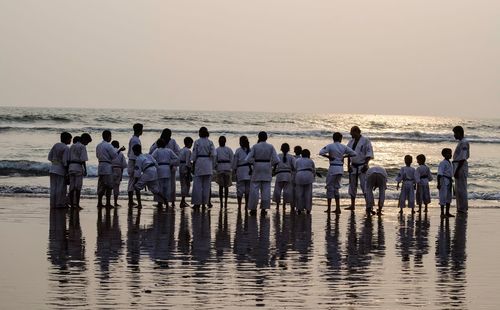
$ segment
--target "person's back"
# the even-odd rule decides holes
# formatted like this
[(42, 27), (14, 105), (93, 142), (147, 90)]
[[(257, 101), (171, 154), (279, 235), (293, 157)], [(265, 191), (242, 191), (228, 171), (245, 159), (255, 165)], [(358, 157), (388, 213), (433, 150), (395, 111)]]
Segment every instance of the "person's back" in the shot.
[(98, 160), (98, 175), (112, 175), (112, 162), (118, 155), (113, 146), (108, 142), (103, 140), (103, 141), (99, 143), (96, 147), (96, 156)]
[(72, 144), (69, 150), (69, 165), (68, 170), (70, 174), (83, 174), (83, 163), (87, 161), (88, 161), (88, 156), (86, 146), (80, 142), (79, 142)]
[(54, 144), (50, 151), (48, 155), (48, 159), (51, 163), (51, 166), (49, 170), (49, 173), (55, 174), (63, 176), (66, 175), (66, 168), (69, 157), (69, 147), (65, 143), (59, 142)]
[(144, 181), (153, 181), (158, 179), (157, 169), (157, 165), (158, 166), (156, 161), (151, 154), (141, 154), (136, 157), (136, 172), (140, 172), (139, 173), (140, 178)]
[(315, 165), (313, 161), (309, 158), (300, 158), (295, 161), (295, 168), (296, 172), (295, 179), (295, 183), (298, 185), (311, 184), (314, 182), (316, 170), (315, 169)]
[(292, 170), (294, 169), (294, 165), (296, 160), (295, 157), (287, 153), (288, 154), (280, 154), (278, 155), (279, 159), (279, 161), (276, 165), (275, 171), (276, 175), (276, 182), (291, 182), (292, 174)]
[(378, 205), (378, 209), (377, 214), (382, 216), (382, 209), (384, 205), (385, 199), (385, 192), (387, 187), (387, 183), (388, 175), (385, 168), (378, 166), (373, 166), (368, 169), (366, 173), (366, 184), (365, 193), (366, 207), (366, 211), (368, 215), (372, 215), (376, 212), (373, 209), (374, 203), (374, 190), (378, 188), (379, 194)]
[(229, 147), (225, 146), (219, 146), (216, 150), (216, 170), (219, 172), (230, 172), (232, 167), (232, 161), (234, 156), (233, 152)]
[(295, 161), (295, 168), (296, 172), (295, 179), (296, 189), (295, 187), (297, 202), (296, 200), (296, 204), (297, 212), (300, 214), (302, 210), (306, 210), (310, 214), (312, 207), (312, 184), (313, 184), (316, 172), (314, 162), (310, 158), (310, 152), (307, 148), (302, 151), (302, 157)]
[(450, 206), (452, 199), (453, 168), (452, 164), (450, 160), (452, 156), (452, 151), (448, 148), (444, 148), (441, 153), (444, 159), (440, 163), (438, 167), (437, 178), (437, 187), (439, 191), (439, 201), (441, 209), (441, 217), (454, 217), (450, 212)]
[(413, 158), (409, 155), (404, 156), (405, 165), (400, 170), (396, 178), (397, 184), (397, 189), (399, 189), (399, 184), (402, 182), (400, 198), (399, 201), (400, 213), (402, 213), (403, 209), (406, 205), (406, 200), (408, 200), (408, 206), (414, 214), (415, 196), (415, 168), (411, 167), (411, 165)]
[(178, 165), (179, 161), (177, 156), (172, 150), (167, 148), (162, 147), (154, 150), (152, 156), (156, 161), (158, 165), (157, 172), (158, 170), (158, 178), (167, 178), (176, 177), (171, 175), (171, 167)]
[(280, 161), (279, 160), (274, 146), (270, 144), (265, 141), (262, 141), (252, 146), (251, 150), (246, 159), (248, 162), (253, 164), (252, 181), (272, 181), (272, 166)]
[(213, 161), (215, 157), (216, 153), (215, 147), (212, 141), (207, 138), (209, 137), (198, 138), (194, 143), (191, 158), (194, 164), (195, 170), (194, 169), (195, 175), (213, 175)]

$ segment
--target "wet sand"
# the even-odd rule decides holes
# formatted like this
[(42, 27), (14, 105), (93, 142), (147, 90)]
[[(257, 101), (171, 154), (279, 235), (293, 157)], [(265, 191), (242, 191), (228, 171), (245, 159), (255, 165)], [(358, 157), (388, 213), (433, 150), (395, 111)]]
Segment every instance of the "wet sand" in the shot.
[(83, 211), (49, 211), (47, 198), (14, 197), (0, 197), (0, 309), (51, 308), (117, 308), (206, 309), (262, 307), (272, 309), (343, 309), (363, 309), (367, 308), (392, 309), (424, 307), (428, 309), (456, 308), (461, 309), (495, 309), (499, 303), (500, 251), (496, 241), (496, 228), (500, 219), (500, 210), (492, 208), (472, 208), (468, 216), (441, 221), (437, 208), (431, 209), (428, 216), (406, 214), (399, 216), (395, 207), (388, 207), (383, 217), (367, 218), (361, 209), (353, 213), (345, 211), (338, 217), (323, 213), (324, 206), (318, 204), (311, 215), (293, 215), (273, 208), (266, 217), (249, 217), (232, 202), (225, 210), (216, 205), (210, 212), (195, 212), (191, 210), (159, 211), (148, 201), (140, 214), (135, 208), (131, 214), (126, 207), (98, 212), (93, 199), (82, 200)]

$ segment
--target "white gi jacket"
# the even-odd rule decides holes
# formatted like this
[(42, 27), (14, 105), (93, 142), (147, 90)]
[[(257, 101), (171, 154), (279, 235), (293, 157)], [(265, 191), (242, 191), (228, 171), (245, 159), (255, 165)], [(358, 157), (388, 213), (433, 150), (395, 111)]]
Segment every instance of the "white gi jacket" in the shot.
[(128, 159), (131, 160), (135, 160), (136, 158), (136, 157), (133, 151), (133, 146), (137, 144), (141, 145), (141, 142), (138, 136), (133, 135), (130, 139), (129, 141), (128, 154)]
[(218, 147), (216, 150), (216, 171), (220, 172), (224, 171), (229, 173), (232, 169), (232, 164), (234, 155), (232, 150), (229, 147), (225, 146), (223, 147)]
[(156, 161), (158, 165), (157, 172), (159, 178), (171, 178), (171, 167), (175, 166), (179, 164), (179, 159), (177, 155), (170, 149), (166, 148), (158, 148), (153, 151), (152, 156)]
[(157, 169), (158, 165), (155, 159), (149, 154), (140, 154), (136, 159), (135, 168), (135, 172), (134, 176), (140, 179), (145, 182), (154, 181), (158, 179)]
[(296, 176), (295, 174), (295, 183), (298, 185), (312, 184), (314, 182), (315, 178), (315, 172), (316, 174), (315, 166), (314, 162), (309, 158), (300, 158), (295, 161)]
[(48, 155), (48, 159), (52, 164), (50, 168), (49, 173), (65, 176), (66, 174), (66, 167), (68, 162), (69, 156), (69, 148), (65, 143), (59, 142), (54, 145), (50, 151)]
[(112, 162), (118, 155), (116, 149), (109, 143), (104, 140), (96, 146), (96, 156), (99, 162), (98, 167), (98, 175), (112, 175)]
[(253, 164), (253, 172), (251, 178), (252, 181), (265, 181), (270, 182), (272, 179), (272, 166), (278, 163), (279, 159), (274, 146), (264, 141), (262, 141), (252, 146), (250, 152), (246, 158), (247, 162)]
[(352, 148), (344, 145), (339, 142), (335, 142), (326, 146), (320, 150), (319, 155), (328, 155), (330, 162), (328, 173), (330, 175), (341, 175), (344, 171), (343, 167), (344, 161), (344, 155), (348, 155), (352, 157), (356, 156), (357, 154)]
[(362, 135), (359, 139), (357, 144), (355, 148), (353, 148), (353, 146), (355, 141), (356, 140), (352, 139), (348, 142), (347, 146), (352, 149), (356, 152), (356, 156), (352, 157), (351, 158), (351, 164), (354, 166), (359, 166), (365, 163), (367, 158), (373, 159), (374, 155), (373, 154), (373, 150), (372, 145), (369, 139), (363, 136)]
[(236, 170), (236, 180), (239, 181), (249, 180), (251, 179), (250, 170), (250, 165), (247, 161), (246, 158), (248, 154), (247, 154), (245, 150), (240, 147), (236, 151), (233, 158), (233, 169)]
[(213, 172), (214, 162), (216, 154), (216, 150), (212, 141), (207, 138), (199, 138), (194, 142), (193, 149), (191, 156), (191, 160), (195, 167), (194, 174), (195, 176), (212, 175)]
[(77, 142), (70, 147), (69, 152), (69, 173), (83, 173), (83, 168), (82, 164), (87, 161), (88, 161), (88, 156), (86, 146), (82, 144), (79, 142)]

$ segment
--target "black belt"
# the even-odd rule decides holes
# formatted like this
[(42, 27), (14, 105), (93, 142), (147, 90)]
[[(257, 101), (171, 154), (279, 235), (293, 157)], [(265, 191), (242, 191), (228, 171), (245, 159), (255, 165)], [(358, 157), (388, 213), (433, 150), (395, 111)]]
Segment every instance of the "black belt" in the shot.
[(313, 172), (313, 169), (311, 168), (302, 168), (304, 169), (299, 169), (296, 171), (309, 171)]
[(159, 166), (170, 165), (170, 163), (162, 162), (163, 163), (158, 163)]
[(424, 176), (420, 176), (420, 179), (426, 179), (429, 177), (426, 175), (422, 175)]
[(279, 170), (281, 171), (277, 171), (276, 174), (283, 173), (291, 173), (291, 170)]
[(112, 166), (112, 168), (122, 168), (122, 166)]
[(99, 163), (110, 163), (111, 165), (111, 161), (105, 160), (99, 160)]
[(351, 163), (352, 166), (356, 168), (360, 168), (358, 167), (365, 165), (365, 163), (358, 163), (360, 164)]
[(153, 163), (152, 163), (148, 165), (142, 170), (144, 171), (148, 169), (149, 168), (157, 166)]
[(330, 166), (343, 166), (343, 163), (330, 163)]
[(79, 161), (69, 161), (68, 164), (82, 164), (85, 162)]
[(251, 164), (249, 163), (243, 163), (245, 164), (240, 164), (236, 166), (238, 167), (251, 166)]
[(217, 163), (231, 163), (231, 161), (229, 160), (221, 160), (217, 161)]
[(186, 164), (186, 161), (180, 161), (180, 164)]
[(209, 155), (197, 155), (197, 157), (202, 158), (203, 157), (207, 158), (211, 156)]
[(266, 162), (271, 162), (271, 160), (259, 159), (255, 159), (255, 162), (263, 162), (261, 163)]

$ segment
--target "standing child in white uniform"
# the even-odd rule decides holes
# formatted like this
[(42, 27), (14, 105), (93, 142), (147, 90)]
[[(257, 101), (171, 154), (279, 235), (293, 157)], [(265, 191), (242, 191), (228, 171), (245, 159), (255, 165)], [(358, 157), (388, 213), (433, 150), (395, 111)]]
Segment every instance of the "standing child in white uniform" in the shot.
[(185, 199), (189, 194), (192, 178), (191, 172), (192, 172), (191, 156), (192, 152), (191, 153), (191, 148), (193, 144), (193, 139), (190, 137), (184, 137), (184, 147), (180, 150), (179, 157), (180, 162), (179, 169), (179, 177), (181, 189), (181, 200), (180, 207), (182, 208), (189, 207), (185, 200)]
[(400, 195), (399, 200), (400, 213), (403, 213), (403, 209), (406, 205), (406, 200), (408, 200), (408, 206), (412, 211), (410, 212), (414, 213), (415, 197), (415, 168), (411, 167), (412, 161), (413, 159), (411, 155), (404, 156), (405, 166), (401, 167), (400, 171), (396, 177), (397, 185), (397, 190), (399, 190), (399, 186), (402, 181), (401, 191)]
[(70, 180), (69, 197), (70, 205), (75, 207), (80, 208), (80, 200), (81, 192), (83, 184), (83, 177), (87, 175), (86, 161), (88, 161), (88, 156), (86, 147), (92, 140), (89, 134), (85, 133), (80, 137), (74, 137), (73, 144), (70, 148), (69, 155), (69, 168), (68, 166)]
[(296, 160), (295, 165), (296, 174), (295, 178), (296, 188), (296, 195), (297, 199), (296, 203), (297, 213), (300, 214), (304, 210), (306, 210), (307, 214), (310, 214), (312, 207), (312, 187), (315, 177), (316, 171), (314, 162), (310, 158), (310, 151), (307, 149), (302, 149), (302, 157)]
[(141, 145), (137, 144), (133, 146), (133, 151), (136, 158), (136, 163), (134, 175), (135, 176), (134, 189), (136, 190), (137, 198), (137, 208), (142, 208), (142, 205), (140, 191), (146, 187), (156, 196), (158, 196), (158, 201), (164, 201), (166, 204), (166, 197), (160, 192), (158, 182), (158, 175), (157, 170), (159, 166), (156, 161), (151, 154), (142, 154), (142, 149)]
[(450, 207), (452, 199), (452, 189), (453, 183), (452, 179), (453, 173), (453, 167), (450, 161), (452, 157), (452, 150), (448, 148), (444, 148), (441, 153), (444, 159), (440, 163), (438, 167), (437, 180), (437, 187), (439, 191), (439, 201), (441, 209), (441, 217), (454, 217), (450, 212)]
[(348, 159), (349, 168), (348, 166), (349, 176), (349, 194), (351, 198), (351, 206), (345, 209), (350, 210), (355, 210), (355, 202), (357, 193), (358, 183), (364, 195), (365, 191), (364, 186), (366, 182), (366, 172), (369, 167), (369, 161), (374, 158), (372, 145), (369, 139), (361, 135), (361, 129), (357, 126), (353, 126), (350, 131), (352, 139), (348, 142), (347, 146), (354, 150), (356, 152), (356, 156)]
[[(295, 176), (296, 170), (292, 171), (292, 197), (291, 208), (292, 212), (295, 208), (295, 201), (297, 197), (294, 195), (296, 195)], [(296, 145), (294, 148), (294, 157), (296, 161), (299, 158), (301, 158), (302, 148), (300, 145)]]
[(129, 141), (128, 158), (128, 173), (129, 177), (128, 182), (128, 191), (129, 207), (136, 205), (133, 200), (133, 194), (135, 190), (134, 187), (135, 178), (134, 174), (135, 170), (135, 165), (136, 157), (132, 149), (134, 145), (141, 145), (140, 137), (143, 132), (143, 125), (139, 123), (135, 123), (133, 127), (134, 134)]
[(214, 144), (209, 138), (209, 133), (207, 127), (201, 127), (199, 130), (199, 138), (194, 143), (191, 158), (194, 168), (194, 173), (192, 195), (192, 200), (193, 208), (198, 209), (201, 204), (204, 208), (209, 203), (210, 189), (216, 152)]
[[(162, 132), (160, 138), (164, 140), (166, 144), (166, 148), (170, 149), (175, 153), (178, 157), (180, 153), (180, 148), (175, 139), (171, 138), (172, 133), (169, 128), (165, 128)], [(169, 189), (170, 194), (167, 198), (168, 202), (170, 202), (173, 208), (175, 206), (176, 194), (176, 177), (175, 179), (176, 174), (177, 166), (170, 166), (171, 174), (170, 183), (170, 191)], [(156, 142), (150, 147), (149, 154), (152, 154), (157, 147)]]
[[(166, 147), (166, 142), (161, 138), (156, 141), (157, 148), (153, 152), (151, 156), (155, 159), (158, 165), (157, 169), (159, 189), (160, 192), (163, 197), (171, 197), (171, 178), (175, 178), (175, 174), (172, 176), (173, 166), (179, 165), (179, 159), (177, 155), (170, 149)], [(162, 200), (156, 199), (158, 202), (158, 207), (162, 208)]]
[(282, 153), (279, 156), (279, 162), (274, 166), (275, 176), (275, 185), (274, 189), (273, 200), (279, 209), (281, 199), (282, 194), (283, 196), (283, 209), (285, 209), (287, 203), (291, 203), (293, 199), (292, 171), (294, 171), (295, 161), (295, 157), (289, 154), (290, 148), (289, 143), (282, 143), (281, 148)]
[(246, 158), (250, 151), (249, 139), (245, 136), (240, 136), (239, 143), (240, 147), (236, 151), (234, 155), (233, 162), (233, 169), (235, 172), (236, 177), (237, 197), (238, 207), (241, 208), (242, 202), (244, 196), (245, 204), (245, 208), (247, 208), (248, 201), (250, 190), (250, 183), (252, 171), (252, 166), (247, 162)]
[[(122, 180), (123, 174), (124, 169), (127, 168), (127, 162), (122, 152), (119, 152), (118, 156), (112, 161), (113, 175), (113, 186), (114, 206), (119, 208), (118, 200), (120, 189), (120, 184)], [(119, 141), (113, 140), (111, 143), (117, 153), (120, 148)]]
[(71, 142), (72, 137), (70, 133), (64, 131), (60, 136), (60, 142), (56, 143), (51, 149), (48, 155), (48, 160), (52, 163), (49, 171), (50, 179), (50, 208), (66, 208), (66, 199), (67, 187), (66, 183), (67, 167), (69, 156), (69, 148), (68, 146)]
[(96, 156), (99, 162), (98, 167), (98, 191), (97, 189), (98, 197), (98, 207), (103, 207), (102, 200), (104, 194), (106, 197), (106, 207), (113, 207), (111, 204), (111, 197), (113, 186), (113, 173), (112, 162), (124, 148), (120, 149), (117, 152), (115, 149), (110, 143), (112, 139), (112, 133), (108, 130), (104, 130), (102, 134), (103, 141), (97, 145), (96, 150)]
[(457, 212), (464, 214), (468, 211), (468, 194), (467, 189), (468, 167), (468, 159), (470, 155), (470, 146), (468, 140), (464, 136), (464, 130), (462, 126), (457, 126), (453, 128), (453, 130), (455, 139), (459, 141), (453, 153), (454, 179), (455, 177), (455, 194), (456, 198)]
[(261, 201), (261, 215), (265, 215), (270, 207), (271, 195), (272, 167), (279, 162), (279, 159), (275, 149), (271, 144), (267, 143), (267, 133), (262, 131), (258, 135), (258, 143), (252, 146), (250, 153), (246, 157), (247, 162), (253, 165), (253, 170), (251, 179), (249, 201), (250, 215), (254, 216), (257, 212), (257, 206), (259, 202), (259, 196)]
[(421, 212), (421, 207), (424, 203), (424, 212), (427, 212), (427, 207), (431, 200), (429, 182), (432, 181), (432, 174), (429, 168), (425, 163), (426, 159), (425, 155), (421, 154), (416, 157), (419, 165), (416, 169), (415, 176), (415, 180), (417, 185), (416, 192), (416, 200), (418, 207), (418, 211)]
[(216, 176), (216, 182), (219, 186), (219, 191), (220, 205), (227, 207), (228, 197), (228, 189), (232, 184), (232, 164), (234, 155), (232, 150), (226, 146), (226, 136), (219, 136), (219, 146), (216, 150), (216, 162), (215, 167), (217, 175)]
[(341, 213), (340, 206), (340, 195), (339, 191), (341, 186), (341, 179), (344, 172), (344, 157), (352, 157), (357, 155), (355, 151), (349, 147), (341, 144), (342, 138), (342, 134), (339, 132), (335, 132), (332, 137), (333, 139), (333, 143), (326, 146), (320, 150), (319, 155), (323, 156), (329, 159), (329, 166), (328, 175), (326, 179), (327, 199), (327, 209), (325, 212), (329, 213), (331, 210), (332, 197), (335, 199), (336, 206), (335, 213), (339, 214)]

